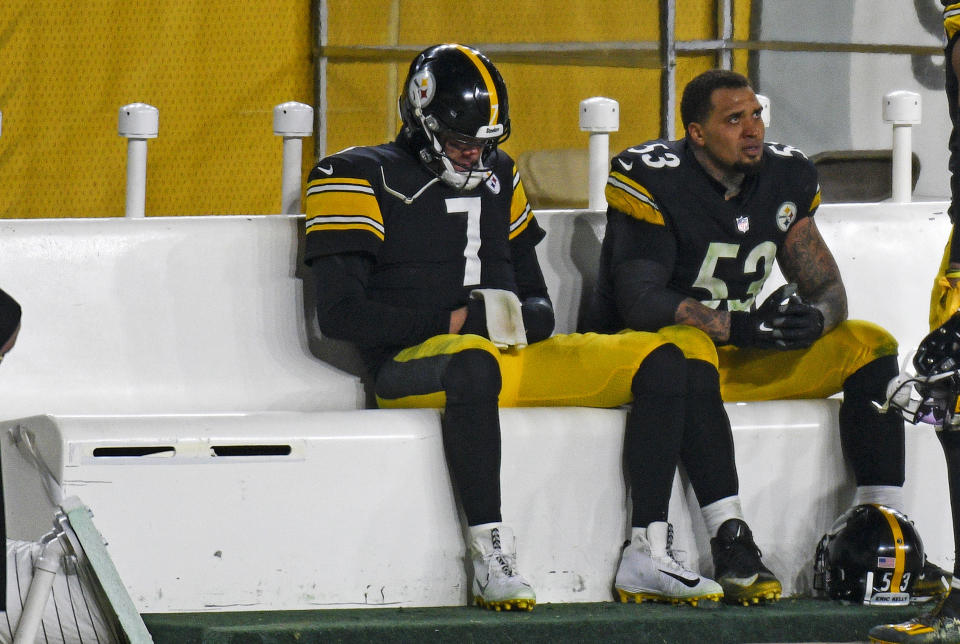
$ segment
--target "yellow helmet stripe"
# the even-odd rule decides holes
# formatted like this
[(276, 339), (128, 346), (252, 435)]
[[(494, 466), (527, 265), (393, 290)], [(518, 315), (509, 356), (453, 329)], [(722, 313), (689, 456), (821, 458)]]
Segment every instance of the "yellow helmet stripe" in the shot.
[(893, 577), (890, 587), (890, 592), (899, 592), (902, 582), (902, 578), (905, 566), (906, 558), (906, 547), (903, 534), (898, 520), (894, 515), (880, 506), (876, 506), (887, 521), (890, 527), (893, 536), (895, 548), (895, 565)]
[(490, 119), (488, 125), (492, 126), (497, 124), (499, 107), (499, 100), (495, 84), (486, 66), (473, 51), (468, 48), (461, 45), (455, 45), (457, 49), (463, 53), (477, 68), (487, 88), (490, 104)]

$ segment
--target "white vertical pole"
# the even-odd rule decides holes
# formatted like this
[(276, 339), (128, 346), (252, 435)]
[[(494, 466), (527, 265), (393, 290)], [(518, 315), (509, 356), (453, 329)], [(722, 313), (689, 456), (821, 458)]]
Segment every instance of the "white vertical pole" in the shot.
[(603, 97), (591, 97), (580, 102), (580, 130), (590, 132), (589, 147), (589, 192), (588, 207), (592, 210), (606, 210), (607, 205), (604, 195), (604, 191), (609, 171), (609, 133), (619, 130), (619, 103), (615, 100)]
[(888, 93), (883, 98), (883, 120), (893, 125), (892, 158), (892, 201), (896, 203), (907, 203), (911, 202), (912, 184), (912, 126), (921, 123), (921, 96), (916, 93), (902, 90)]
[(145, 216), (146, 167), (147, 157), (147, 139), (158, 137), (158, 109), (143, 103), (131, 103), (120, 108), (118, 122), (118, 134), (128, 139), (127, 152), (127, 172), (125, 216), (129, 218), (141, 218)]
[(282, 181), (281, 192), (281, 213), (286, 214), (300, 214), (302, 159), (302, 138), (311, 136), (313, 132), (313, 108), (306, 104), (295, 102), (286, 102), (275, 107), (273, 115), (273, 128), (276, 135), (283, 137)]
[(910, 203), (912, 194), (912, 170), (911, 166), (912, 146), (912, 134), (911, 125), (893, 124), (892, 158), (892, 200), (897, 203)]

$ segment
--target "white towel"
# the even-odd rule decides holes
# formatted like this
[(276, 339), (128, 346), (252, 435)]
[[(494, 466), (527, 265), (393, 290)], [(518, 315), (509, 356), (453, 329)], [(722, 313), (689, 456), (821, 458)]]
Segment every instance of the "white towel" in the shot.
[(487, 327), (489, 338), (497, 347), (502, 349), (511, 347), (520, 348), (527, 346), (526, 336), (521, 309), (521, 304), (516, 294), (511, 291), (499, 289), (476, 289), (471, 292), (470, 296), (484, 301)]

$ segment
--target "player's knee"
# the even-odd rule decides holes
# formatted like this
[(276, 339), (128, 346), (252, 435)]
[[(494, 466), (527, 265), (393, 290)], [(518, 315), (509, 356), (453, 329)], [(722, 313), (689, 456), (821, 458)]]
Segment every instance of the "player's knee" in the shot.
[(442, 383), (446, 392), (447, 400), (457, 402), (498, 399), (502, 382), (499, 364), (495, 357), (486, 351), (478, 349), (471, 349), (459, 352), (452, 356), (442, 376)]
[(836, 330), (847, 335), (850, 343), (862, 346), (871, 357), (876, 358), (887, 356), (896, 356), (898, 352), (898, 344), (896, 340), (890, 333), (880, 326), (870, 322), (858, 320), (848, 320), (841, 324)]
[(898, 365), (896, 355), (886, 355), (873, 360), (856, 371), (846, 379), (843, 386), (845, 399), (867, 399), (881, 403), (886, 399), (886, 391), (888, 383), (898, 375)]
[(655, 349), (646, 356), (633, 377), (631, 389), (635, 397), (654, 394), (673, 396), (683, 396), (686, 392), (686, 362), (683, 352), (674, 344), (663, 344)]
[(718, 365), (718, 357), (715, 343), (705, 332), (695, 327), (687, 325), (674, 325), (660, 329), (659, 334), (666, 339), (679, 347), (686, 358), (710, 363), (715, 369)]
[(719, 374), (716, 366), (709, 362), (697, 359), (687, 359), (687, 373), (688, 393), (692, 395), (715, 394), (719, 397), (720, 388), (719, 381)]

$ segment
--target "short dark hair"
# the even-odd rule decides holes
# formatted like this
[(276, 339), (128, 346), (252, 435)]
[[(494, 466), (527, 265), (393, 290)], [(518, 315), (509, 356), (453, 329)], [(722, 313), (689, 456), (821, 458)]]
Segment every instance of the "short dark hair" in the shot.
[(690, 123), (696, 122), (701, 123), (707, 119), (712, 109), (711, 95), (717, 89), (732, 89), (750, 87), (750, 82), (746, 77), (733, 71), (718, 69), (712, 69), (702, 73), (689, 82), (684, 89), (680, 105), (681, 117), (685, 131)]

